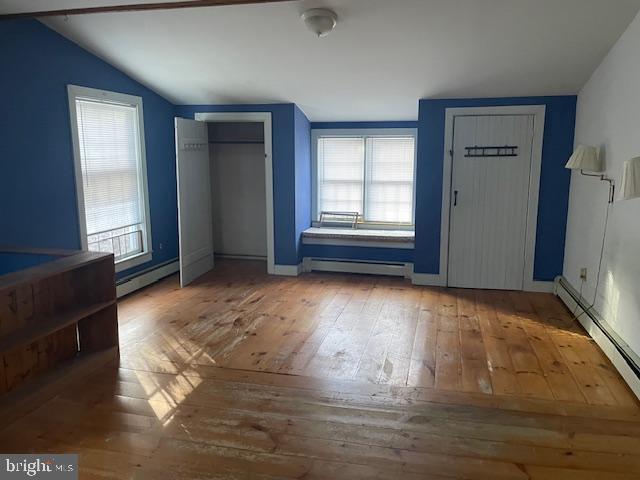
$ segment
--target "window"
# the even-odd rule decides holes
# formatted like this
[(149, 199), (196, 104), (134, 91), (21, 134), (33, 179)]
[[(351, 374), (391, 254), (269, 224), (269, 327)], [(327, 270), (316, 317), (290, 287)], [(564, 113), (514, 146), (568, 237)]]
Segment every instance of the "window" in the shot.
[(149, 223), (143, 125), (142, 99), (138, 97), (69, 85), (68, 89), (76, 172), (76, 182), (83, 249), (114, 253), (117, 271), (143, 263), (151, 259), (151, 235)]
[(356, 136), (347, 130), (335, 131), (316, 130), (313, 134), (315, 147), (314, 218), (319, 221), (321, 212), (358, 212), (361, 223), (369, 224), (412, 225), (414, 221), (414, 200), (415, 130), (395, 129), (382, 131), (360, 131)]

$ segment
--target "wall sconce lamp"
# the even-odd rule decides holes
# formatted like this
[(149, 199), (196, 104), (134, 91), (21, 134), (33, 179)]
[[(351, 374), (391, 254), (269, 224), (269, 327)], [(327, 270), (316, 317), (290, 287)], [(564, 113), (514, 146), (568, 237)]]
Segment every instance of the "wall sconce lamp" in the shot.
[[(597, 177), (602, 181), (609, 182), (609, 203), (613, 203), (614, 199), (615, 186), (613, 180), (607, 177), (603, 172), (605, 171), (603, 159), (598, 148), (590, 146), (579, 145), (576, 149), (565, 166), (565, 168), (575, 170), (580, 170), (580, 173), (585, 176)], [(586, 173), (585, 170), (593, 173)]]
[(640, 198), (640, 157), (636, 157), (624, 162), (621, 190), (621, 196), (623, 200), (628, 200), (636, 198)]
[[(602, 181), (608, 182), (610, 187), (609, 194), (609, 202), (607, 206), (604, 223), (603, 236), (593, 301), (591, 304), (581, 315), (588, 312), (595, 305), (599, 286), (606, 239), (610, 207), (614, 200), (614, 182), (604, 174), (604, 162), (597, 147), (585, 146), (580, 145), (576, 149), (565, 166), (565, 168), (575, 170), (580, 170), (581, 175), (597, 177)], [(622, 181), (621, 199), (626, 200), (640, 198), (640, 157), (636, 157), (624, 162)], [(593, 173), (585, 173), (584, 170), (586, 170)]]

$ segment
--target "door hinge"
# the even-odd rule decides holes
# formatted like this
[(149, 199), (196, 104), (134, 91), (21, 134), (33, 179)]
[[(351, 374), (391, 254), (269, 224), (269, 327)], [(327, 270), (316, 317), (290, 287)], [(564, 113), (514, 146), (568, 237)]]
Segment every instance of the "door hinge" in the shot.
[(454, 153), (453, 149), (450, 149), (449, 152), (450, 155), (453, 159)]

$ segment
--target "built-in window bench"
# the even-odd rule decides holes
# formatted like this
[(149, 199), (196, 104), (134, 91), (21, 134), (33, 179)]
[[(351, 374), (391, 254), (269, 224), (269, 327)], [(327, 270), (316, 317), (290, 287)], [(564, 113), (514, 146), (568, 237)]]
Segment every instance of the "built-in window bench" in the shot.
[(318, 227), (312, 227), (305, 230), (302, 235), (303, 244), (353, 246), (404, 249), (414, 249), (415, 232), (411, 230), (382, 230), (362, 229), (340, 228)]
[(415, 235), (413, 230), (380, 230), (325, 227), (313, 227), (305, 230), (302, 234), (303, 250), (304, 254), (303, 265), (303, 271), (329, 271), (388, 275), (410, 277), (413, 269), (413, 254)]

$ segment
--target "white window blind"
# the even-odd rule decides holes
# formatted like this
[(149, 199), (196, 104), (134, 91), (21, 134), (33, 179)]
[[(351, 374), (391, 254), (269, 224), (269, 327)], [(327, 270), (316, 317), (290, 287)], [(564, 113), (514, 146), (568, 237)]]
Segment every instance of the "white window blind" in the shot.
[(318, 171), (317, 176), (317, 214), (329, 211), (345, 211), (358, 212), (364, 222), (379, 223), (413, 224), (414, 186), (415, 136), (395, 136), (365, 135), (355, 137), (319, 137), (317, 144)]
[(372, 222), (412, 223), (413, 219), (413, 192), (414, 170), (414, 138), (410, 137), (387, 138), (381, 137), (371, 137), (366, 140), (367, 144), (366, 177), (366, 196), (365, 200), (366, 220)]
[(318, 154), (321, 159), (318, 175), (318, 185), (320, 211), (357, 212), (363, 215), (363, 195), (364, 189), (363, 185), (364, 165), (364, 138), (321, 138), (318, 142)]
[(87, 239), (89, 250), (113, 252), (117, 261), (141, 253), (144, 249), (144, 225), (145, 227), (143, 190), (140, 174), (140, 138), (137, 107), (133, 106), (76, 98), (75, 102), (77, 119), (77, 127)]

